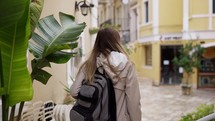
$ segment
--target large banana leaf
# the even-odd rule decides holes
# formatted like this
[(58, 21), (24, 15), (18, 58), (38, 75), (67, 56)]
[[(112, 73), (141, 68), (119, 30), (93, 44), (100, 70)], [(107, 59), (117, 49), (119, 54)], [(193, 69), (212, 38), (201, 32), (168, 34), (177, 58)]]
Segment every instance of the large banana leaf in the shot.
[(22, 9), (25, 8), (26, 2), (28, 0), (0, 0), (0, 26), (1, 24), (0, 28), (6, 27), (7, 26), (11, 26), (11, 25), (16, 23), (22, 16), (25, 10), (26, 9)]
[[(0, 22), (0, 26), (4, 26), (0, 29), (0, 45), (2, 56), (3, 70), (3, 74), (4, 86), (2, 90), (4, 91), (6, 97), (6, 101), (5, 103), (6, 107), (12, 106), (19, 102), (28, 100), (32, 99), (33, 92), (32, 87), (32, 82), (26, 64), (27, 63), (26, 54), (28, 46), (28, 41), (30, 34), (30, 28), (29, 9), (30, 1), (28, 0), (1, 0), (0, 5), (1, 17), (2, 15)], [(8, 24), (9, 25), (4, 25), (4, 24)]]
[(41, 13), (43, 9), (44, 4), (44, 0), (32, 0), (30, 6), (30, 23), (31, 27), (30, 25), (31, 29), (31, 32), (34, 32), (36, 26), (39, 20)]
[(51, 15), (41, 19), (38, 24), (37, 29), (39, 30), (40, 34), (34, 33), (32, 36), (32, 40), (29, 44), (29, 49), (31, 53), (35, 56), (35, 58), (32, 62), (32, 71), (31, 75), (32, 79), (36, 79), (44, 84), (46, 84), (48, 80), (51, 76), (51, 74), (50, 74), (41, 68), (45, 67), (50, 67), (50, 62), (57, 63), (66, 63), (70, 58), (75, 56), (76, 53), (72, 52), (64, 51), (67, 50), (71, 50), (77, 47), (78, 43), (77, 44), (77, 40), (82, 32), (86, 25), (87, 24), (83, 23), (79, 24), (75, 22), (75, 18), (73, 16), (60, 12), (59, 15), (60, 20), (61, 24), (55, 19), (53, 15)]

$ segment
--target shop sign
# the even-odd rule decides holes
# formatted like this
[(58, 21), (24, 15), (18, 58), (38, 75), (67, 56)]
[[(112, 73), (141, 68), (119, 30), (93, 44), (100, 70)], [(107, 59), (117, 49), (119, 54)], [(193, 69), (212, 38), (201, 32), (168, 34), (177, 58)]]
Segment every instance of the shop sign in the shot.
[(174, 35), (172, 36), (161, 36), (161, 40), (182, 40), (182, 35)]

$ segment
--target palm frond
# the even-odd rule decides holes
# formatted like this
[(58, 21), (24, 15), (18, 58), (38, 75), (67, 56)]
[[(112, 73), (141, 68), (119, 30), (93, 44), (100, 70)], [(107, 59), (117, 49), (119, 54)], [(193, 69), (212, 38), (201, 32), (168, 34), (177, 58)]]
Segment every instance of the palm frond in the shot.
[[(46, 74), (42, 68), (38, 68), (38, 64), (42, 63), (42, 61), (46, 61), (46, 64), (43, 66), (46, 67), (51, 64), (49, 63), (51, 62), (60, 64), (65, 63), (72, 57), (76, 56), (76, 54), (78, 53), (70, 51), (72, 50), (78, 46), (78, 44), (77, 40), (82, 32), (86, 25), (85, 23), (78, 24), (73, 16), (60, 12), (59, 15), (61, 24), (55, 19), (53, 15), (51, 15), (41, 19), (38, 24), (37, 28), (39, 31), (39, 33), (33, 33), (31, 42), (29, 44), (29, 48), (30, 52), (34, 55), (35, 59), (33, 60), (34, 66), (32, 66), (32, 71), (31, 75), (33, 78), (31, 79), (35, 79), (45, 84), (46, 84), (48, 80), (51, 76), (47, 71)], [(44, 76), (43, 74), (39, 72), (44, 72), (45, 74)]]

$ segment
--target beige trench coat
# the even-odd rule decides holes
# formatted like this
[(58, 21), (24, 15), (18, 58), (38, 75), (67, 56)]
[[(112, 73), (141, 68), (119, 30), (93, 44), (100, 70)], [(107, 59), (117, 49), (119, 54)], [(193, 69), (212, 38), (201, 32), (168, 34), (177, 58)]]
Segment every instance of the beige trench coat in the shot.
[[(119, 63), (119, 65), (115, 66), (115, 69), (118, 69), (118, 72), (120, 79), (115, 77), (117, 76), (112, 72), (111, 72), (109, 67), (107, 65), (107, 59), (106, 59), (103, 57), (97, 59), (98, 66), (103, 66), (106, 72), (112, 79), (114, 86), (115, 94), (116, 98), (117, 114), (117, 121), (141, 121), (141, 114), (140, 95), (139, 86), (135, 70), (133, 63), (128, 60), (125, 63), (124, 61), (124, 65), (121, 63)], [(81, 70), (79, 74), (77, 74), (75, 81), (72, 85), (70, 89), (70, 92), (73, 97), (76, 97), (78, 93), (81, 86), (82, 80), (84, 79), (85, 75), (86, 74), (82, 71)], [(120, 64), (121, 67), (119, 67)]]

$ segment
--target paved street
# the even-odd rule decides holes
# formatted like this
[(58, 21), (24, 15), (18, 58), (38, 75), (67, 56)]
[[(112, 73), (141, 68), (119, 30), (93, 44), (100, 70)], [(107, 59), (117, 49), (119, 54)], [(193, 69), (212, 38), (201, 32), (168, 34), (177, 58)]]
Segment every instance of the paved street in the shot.
[(195, 111), (195, 108), (204, 103), (211, 103), (215, 104), (215, 89), (209, 89), (193, 90), (193, 94), (190, 96), (186, 96), (181, 94), (181, 90), (179, 85), (174, 85), (172, 86), (168, 85), (156, 86), (152, 86), (152, 82), (150, 80), (143, 78), (139, 77), (139, 81), (141, 92), (142, 117), (142, 121), (179, 121), (180, 117), (184, 114), (188, 113), (189, 112)]

